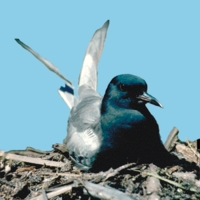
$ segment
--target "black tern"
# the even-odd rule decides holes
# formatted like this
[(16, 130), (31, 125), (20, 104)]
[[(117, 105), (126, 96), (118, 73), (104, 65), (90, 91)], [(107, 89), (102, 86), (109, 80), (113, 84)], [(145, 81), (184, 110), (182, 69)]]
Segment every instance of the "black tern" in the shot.
[(157, 106), (162, 107), (161, 103), (154, 97), (147, 93), (147, 85), (146, 81), (139, 77), (134, 75), (126, 74), (118, 75), (112, 79), (107, 88), (103, 97), (97, 92), (97, 67), (103, 48), (109, 24), (109, 19), (102, 27), (95, 32), (88, 46), (79, 78), (78, 95), (78, 99), (74, 95), (74, 88), (70, 81), (63, 76), (59, 71), (57, 67), (34, 51), (18, 39), (15, 40), (24, 48), (34, 55), (38, 59), (48, 68), (66, 81), (65, 87), (61, 87), (58, 91), (71, 110), (70, 115), (68, 120), (67, 135), (63, 142), (66, 146), (72, 160), (79, 169), (85, 171), (100, 171), (118, 167), (129, 162), (148, 163), (153, 163), (160, 166), (170, 165), (174, 157), (165, 148), (160, 138), (159, 129), (157, 122), (146, 107), (146, 102)]

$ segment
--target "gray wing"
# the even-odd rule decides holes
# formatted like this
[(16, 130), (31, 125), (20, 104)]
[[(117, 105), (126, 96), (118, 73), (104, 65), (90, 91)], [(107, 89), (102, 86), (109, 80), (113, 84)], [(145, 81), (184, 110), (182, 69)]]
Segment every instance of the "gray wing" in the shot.
[(72, 159), (75, 163), (78, 168), (82, 170), (86, 171), (91, 168), (97, 154), (101, 146), (101, 135), (100, 113), (100, 109), (102, 98), (96, 91), (97, 83), (97, 66), (102, 52), (107, 31), (109, 24), (109, 19), (102, 27), (95, 32), (87, 48), (81, 71), (79, 78), (79, 97), (77, 102), (72, 109), (68, 121), (67, 136), (63, 141), (66, 145), (70, 155)]
[(58, 68), (53, 64), (51, 62), (44, 58), (28, 46), (18, 39), (15, 39), (17, 43), (21, 45), (22, 47), (28, 51), (44, 64), (48, 69), (55, 73), (61, 78), (66, 81), (65, 89), (61, 90), (58, 91), (61, 96), (67, 104), (69, 106), (70, 110), (74, 105), (75, 98), (74, 93), (74, 88), (71, 82), (67, 79), (60, 73)]
[(104, 43), (106, 37), (107, 31), (109, 24), (109, 20), (107, 20), (102, 27), (95, 32), (87, 48), (81, 71), (79, 78), (79, 87), (83, 85), (87, 85), (91, 88), (96, 91), (97, 85), (97, 74), (98, 74), (97, 70), (97, 66), (103, 49)]
[[(100, 114), (100, 109), (102, 98), (97, 92), (92, 96), (89, 95), (79, 102), (78, 102), (77, 106), (73, 107), (70, 114), (68, 122), (67, 135), (63, 142), (65, 143), (68, 150), (72, 159), (76, 163), (77, 167), (85, 171), (92, 167), (92, 164), (100, 148), (102, 139), (101, 137)], [(84, 94), (89, 94), (94, 91), (87, 91), (91, 89), (86, 89)]]

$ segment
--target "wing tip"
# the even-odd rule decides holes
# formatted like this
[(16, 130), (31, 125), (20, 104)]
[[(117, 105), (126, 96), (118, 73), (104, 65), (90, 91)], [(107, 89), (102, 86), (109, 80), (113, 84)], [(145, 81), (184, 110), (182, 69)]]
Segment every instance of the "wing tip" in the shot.
[(22, 41), (21, 43), (21, 40), (18, 38), (13, 39), (19, 44), (21, 45)]
[(63, 91), (61, 92), (66, 92), (71, 94), (74, 95), (74, 87), (70, 84), (67, 82), (65, 82), (65, 86), (63, 87), (62, 85), (59, 90)]
[(110, 23), (110, 20), (109, 19), (104, 23), (103, 27), (106, 26), (104, 27), (108, 27)]

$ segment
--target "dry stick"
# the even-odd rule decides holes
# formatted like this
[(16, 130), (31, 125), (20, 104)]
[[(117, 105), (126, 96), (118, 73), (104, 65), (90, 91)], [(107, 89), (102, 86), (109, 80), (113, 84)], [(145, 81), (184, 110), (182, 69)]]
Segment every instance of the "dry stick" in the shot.
[(27, 150), (12, 150), (5, 153), (10, 153), (23, 156), (34, 157), (39, 157), (43, 156), (39, 153)]
[(121, 171), (128, 168), (133, 166), (134, 165), (136, 164), (134, 163), (129, 163), (125, 165), (121, 165), (123, 166), (116, 168), (118, 169), (114, 169), (111, 173), (110, 171), (111, 170), (109, 170), (105, 172), (96, 173), (86, 174), (76, 174), (66, 173), (62, 173), (54, 172), (56, 173), (50, 172), (40, 172), (40, 174), (46, 175), (50, 175), (67, 176), (69, 179), (69, 177), (80, 178), (80, 177), (87, 178), (93, 178), (97, 177), (102, 176), (102, 178), (104, 182), (109, 178), (115, 176)]
[[(86, 195), (87, 194), (89, 194), (94, 197), (99, 198), (106, 200), (111, 200), (109, 199), (116, 200), (122, 200), (120, 199), (127, 200), (135, 200), (124, 193), (113, 188), (109, 188), (96, 184), (86, 181), (85, 181), (81, 183), (83, 184), (83, 185), (87, 191)], [(47, 198), (49, 199), (60, 195), (64, 193), (69, 192), (73, 189), (72, 188), (77, 186), (78, 185), (74, 183), (60, 188), (59, 188), (52, 192), (48, 193), (47, 194)], [(44, 194), (42, 194), (38, 196), (30, 199), (31, 200), (44, 200), (43, 195)]]
[[(47, 194), (46, 194), (48, 199), (52, 198), (67, 192), (71, 191), (74, 185), (74, 184), (74, 183), (61, 188), (59, 188), (56, 190)], [(31, 200), (44, 200), (43, 195), (44, 194), (42, 194), (38, 196), (30, 199)]]
[(109, 178), (115, 176), (121, 171), (128, 168), (134, 166), (132, 165), (137, 165), (134, 163), (130, 163), (123, 165), (119, 167), (116, 169), (115, 169), (111, 172), (108, 171), (106, 176), (105, 179), (102, 180), (105, 181)]
[(186, 141), (191, 150), (194, 154), (197, 159), (197, 163), (198, 167), (200, 165), (199, 161), (200, 163), (200, 154), (196, 151), (194, 149), (191, 145), (188, 139), (186, 137)]
[(43, 200), (48, 200), (47, 194), (46, 193), (43, 187), (42, 189), (42, 194)]
[(126, 164), (117, 168), (110, 172), (110, 170), (109, 170), (105, 172), (96, 173), (88, 174), (79, 174), (63, 173), (59, 173), (55, 172), (57, 173), (47, 172), (40, 172), (41, 174), (46, 175), (54, 175), (63, 176), (79, 178), (82, 177), (94, 178), (97, 177), (102, 176), (102, 178), (104, 182), (109, 178), (115, 176), (121, 171), (128, 168), (133, 166), (134, 165), (136, 164), (134, 163), (128, 163), (130, 164)]
[(175, 186), (188, 191), (196, 192), (198, 191), (194, 188), (193, 187), (189, 188), (189, 189), (178, 183), (174, 181), (169, 180), (156, 174), (151, 173), (144, 171), (136, 170), (132, 170), (135, 171), (145, 174), (145, 175), (154, 176), (154, 177), (164, 181)]
[[(143, 186), (144, 186), (144, 190), (146, 191), (146, 195), (148, 195), (148, 199), (160, 199), (159, 194), (161, 191), (161, 187), (160, 180), (157, 178), (153, 176), (148, 176)], [(147, 170), (148, 170), (149, 173), (156, 174), (157, 176), (157, 166), (156, 166), (152, 164), (150, 164)]]
[(116, 200), (135, 200), (137, 199), (128, 196), (124, 193), (114, 188), (102, 186), (103, 185), (96, 184), (86, 181), (85, 181), (82, 183), (85, 188), (90, 195), (96, 198), (107, 200), (111, 200), (109, 199)]
[(5, 153), (10, 153), (19, 155), (23, 156), (36, 157), (40, 157), (45, 154), (52, 152), (50, 151), (44, 151), (30, 147), (26, 147), (26, 149), (24, 150), (11, 150)]
[(28, 163), (36, 164), (40, 165), (44, 165), (52, 167), (62, 167), (66, 164), (62, 162), (50, 161), (39, 158), (34, 158), (25, 156), (21, 156), (9, 153), (5, 153), (4, 151), (0, 151), (0, 156), (2, 156), (7, 159), (15, 160)]
[(26, 151), (30, 151), (35, 152), (40, 154), (44, 154), (52, 152), (50, 151), (43, 151), (39, 149), (36, 149), (32, 147), (26, 147)]
[(166, 141), (165, 141), (164, 145), (167, 150), (169, 151), (174, 147), (170, 147), (174, 144), (171, 143), (175, 143), (177, 141), (178, 137), (179, 130), (175, 127), (174, 127), (169, 134)]
[(76, 177), (77, 178), (82, 177), (82, 174), (76, 174), (66, 173), (62, 173), (54, 172), (56, 173), (50, 172), (40, 172), (40, 174), (45, 175), (52, 175), (63, 176), (72, 177)]
[[(182, 153), (183, 156), (185, 160), (189, 161), (187, 162), (192, 162), (196, 163), (197, 159), (196, 161), (196, 157), (194, 157), (192, 153), (193, 153), (189, 147), (183, 144), (178, 143), (176, 146), (176, 151)], [(200, 159), (200, 155), (198, 152), (197, 154), (199, 157)], [(198, 164), (197, 167), (199, 168)]]

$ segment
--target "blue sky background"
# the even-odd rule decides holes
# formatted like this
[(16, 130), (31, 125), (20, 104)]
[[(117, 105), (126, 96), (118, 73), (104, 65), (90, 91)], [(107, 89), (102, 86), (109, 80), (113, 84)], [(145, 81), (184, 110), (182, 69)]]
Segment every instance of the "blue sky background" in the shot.
[(200, 77), (200, 22), (200, 1), (187, 1), (181, 0), (169, 1), (95, 1), (57, 1), (8, 1), (1, 2), (0, 9), (1, 30), (0, 45), (0, 63), (1, 67), (0, 78), (0, 89), (1, 93), (0, 104), (0, 149), (7, 151), (14, 149), (24, 149), (29, 146), (43, 150), (50, 150), (53, 143), (61, 143), (66, 135), (67, 120), (69, 115), (69, 109), (56, 91), (65, 82), (46, 68), (29, 53), (16, 43), (14, 38), (18, 38), (56, 65), (67, 78), (77, 87), (78, 78), (87, 46), (95, 30), (101, 27), (106, 20), (110, 18), (110, 25), (102, 56), (99, 65), (99, 77), (98, 90), (102, 96), (108, 84), (114, 76), (125, 73), (137, 75), (145, 79), (148, 84), (148, 92), (155, 97), (164, 105), (164, 109), (151, 105), (147, 105), (159, 124), (161, 137), (164, 142), (170, 130), (175, 126), (180, 130), (179, 136), (181, 140), (189, 139), (194, 140), (200, 137), (200, 119), (199, 115), (200, 109)]

